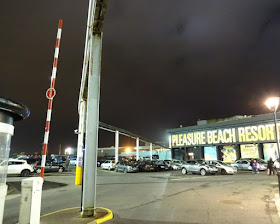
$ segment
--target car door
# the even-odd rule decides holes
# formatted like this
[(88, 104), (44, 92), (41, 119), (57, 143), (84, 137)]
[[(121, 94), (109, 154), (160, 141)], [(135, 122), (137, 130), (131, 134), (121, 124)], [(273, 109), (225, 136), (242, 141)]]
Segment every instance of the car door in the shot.
[(50, 172), (50, 162), (46, 161), (45, 166), (45, 172)]
[(8, 167), (7, 174), (15, 174), (16, 169), (15, 166), (15, 162), (11, 161), (8, 162)]
[(50, 166), (51, 164), (50, 170), (53, 172), (57, 172), (59, 170), (59, 166), (58, 163), (54, 162), (51, 162)]
[(245, 161), (241, 161), (240, 166), (242, 170), (248, 170), (249, 165), (250, 165), (248, 161), (244, 160)]
[(108, 169), (109, 161), (107, 159), (104, 163), (103, 167), (104, 169)]
[(192, 171), (195, 172), (199, 172), (200, 170), (200, 164), (196, 161), (192, 161), (194, 162), (192, 166)]
[(188, 165), (187, 170), (191, 172), (195, 172), (194, 166), (196, 162), (197, 161), (188, 161)]

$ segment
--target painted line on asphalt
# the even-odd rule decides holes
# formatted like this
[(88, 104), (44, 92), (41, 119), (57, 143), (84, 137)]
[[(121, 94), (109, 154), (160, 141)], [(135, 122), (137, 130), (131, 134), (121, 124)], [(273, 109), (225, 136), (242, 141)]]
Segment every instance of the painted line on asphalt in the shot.
[(48, 213), (47, 214), (40, 216), (43, 217), (44, 217), (54, 214), (64, 211), (75, 209), (79, 209), (81, 207), (71, 207), (73, 208), (68, 208), (59, 210), (54, 212)]
[(103, 207), (97, 207), (97, 208), (105, 210), (108, 212), (106, 216), (105, 214), (105, 216), (95, 220), (94, 221), (89, 223), (90, 224), (99, 224), (107, 221), (113, 219), (113, 214), (111, 210)]
[[(102, 209), (107, 211), (107, 214), (103, 217), (99, 218), (88, 223), (89, 224), (99, 224), (107, 221), (113, 218), (113, 214), (111, 210), (103, 207), (96, 207), (96, 209)], [(78, 209), (81, 207), (71, 207), (73, 208), (69, 208), (63, 209), (53, 212), (43, 215), (40, 217), (44, 217), (48, 216), (61, 212), (70, 210), (74, 209)]]

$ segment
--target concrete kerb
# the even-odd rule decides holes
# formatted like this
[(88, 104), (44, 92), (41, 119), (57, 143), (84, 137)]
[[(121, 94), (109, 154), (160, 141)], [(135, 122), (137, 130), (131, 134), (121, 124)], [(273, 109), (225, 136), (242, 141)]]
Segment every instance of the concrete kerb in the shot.
[(82, 224), (98, 224), (103, 223), (113, 218), (113, 214), (112, 211), (106, 208), (101, 207), (97, 207), (96, 210), (96, 215), (95, 217), (81, 218), (80, 215), (80, 207), (75, 207), (71, 208), (68, 208), (49, 213), (41, 216), (41, 224), (58, 223), (65, 223), (69, 224), (73, 223), (77, 224), (81, 223)]

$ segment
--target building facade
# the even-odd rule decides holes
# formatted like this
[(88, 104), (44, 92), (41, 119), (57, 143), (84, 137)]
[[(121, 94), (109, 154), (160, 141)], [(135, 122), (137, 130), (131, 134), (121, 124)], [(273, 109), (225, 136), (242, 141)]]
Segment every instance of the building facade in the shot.
[[(167, 132), (170, 136), (170, 146), (172, 154), (172, 158), (182, 160), (194, 159), (217, 160), (221, 160), (225, 162), (232, 162), (241, 158), (258, 158), (266, 160), (271, 157), (274, 161), (278, 156), (278, 150), (276, 142), (275, 127), (273, 118), (273, 114), (262, 114), (264, 115), (246, 116), (236, 116), (226, 119), (198, 121), (196, 126), (183, 127), (167, 130)], [(277, 129), (279, 134), (280, 125), (278, 120), (280, 116), (278, 113), (277, 116)]]

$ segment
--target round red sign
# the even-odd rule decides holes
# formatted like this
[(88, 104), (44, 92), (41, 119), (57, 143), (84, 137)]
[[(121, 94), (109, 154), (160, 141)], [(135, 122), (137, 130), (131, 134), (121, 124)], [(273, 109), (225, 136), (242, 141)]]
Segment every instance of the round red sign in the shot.
[(49, 99), (51, 99), (55, 96), (56, 92), (54, 88), (49, 88), (46, 93), (46, 97)]

